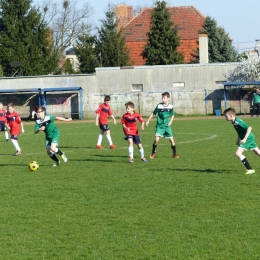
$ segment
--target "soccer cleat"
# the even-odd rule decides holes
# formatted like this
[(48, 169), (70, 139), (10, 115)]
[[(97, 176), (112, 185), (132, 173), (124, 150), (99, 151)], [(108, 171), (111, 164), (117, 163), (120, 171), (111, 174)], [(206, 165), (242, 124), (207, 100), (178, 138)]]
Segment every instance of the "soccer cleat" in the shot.
[(143, 162), (147, 162), (147, 160), (144, 156), (143, 158), (141, 158), (142, 163)]
[(111, 144), (110, 147), (110, 149), (113, 149), (118, 148), (113, 144)]
[(134, 160), (131, 156), (129, 159), (129, 163), (133, 163), (134, 161)]
[(64, 153), (61, 155), (62, 160), (66, 163), (68, 160), (68, 159)]
[(105, 149), (100, 145), (96, 145), (96, 148), (99, 149)]
[(155, 153), (153, 153), (150, 155), (150, 159), (154, 159), (155, 157)]
[(245, 174), (254, 174), (255, 172), (255, 170), (253, 169), (248, 169)]
[(17, 152), (13, 155), (15, 156), (17, 156), (21, 155), (22, 151), (20, 149), (19, 151), (15, 151)]
[(180, 157), (176, 154), (174, 154), (173, 157), (174, 158), (178, 159)]
[(60, 161), (58, 161), (56, 162), (51, 166), (55, 167), (60, 165)]

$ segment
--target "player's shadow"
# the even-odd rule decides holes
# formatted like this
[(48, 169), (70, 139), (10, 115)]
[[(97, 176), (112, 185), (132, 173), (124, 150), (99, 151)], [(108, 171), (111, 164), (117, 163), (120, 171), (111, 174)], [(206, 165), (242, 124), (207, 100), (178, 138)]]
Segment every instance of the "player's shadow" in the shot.
[(207, 169), (202, 169), (186, 168), (168, 168), (168, 170), (175, 171), (191, 172), (206, 173), (211, 173), (218, 174), (229, 173), (234, 172), (230, 170), (226, 170), (220, 169), (222, 170), (215, 169), (205, 168)]
[(105, 163), (110, 162), (114, 162), (114, 160), (110, 159), (105, 159), (107, 160), (103, 159), (98, 159), (92, 158), (94, 159), (90, 158), (86, 158), (84, 159), (70, 159), (70, 161), (86, 162), (107, 162)]
[(117, 158), (115, 157), (122, 158), (127, 158), (127, 156), (126, 155), (122, 156), (124, 155), (107, 155), (99, 154), (95, 154), (90, 156), (103, 157), (101, 158), (106, 157), (114, 157)]

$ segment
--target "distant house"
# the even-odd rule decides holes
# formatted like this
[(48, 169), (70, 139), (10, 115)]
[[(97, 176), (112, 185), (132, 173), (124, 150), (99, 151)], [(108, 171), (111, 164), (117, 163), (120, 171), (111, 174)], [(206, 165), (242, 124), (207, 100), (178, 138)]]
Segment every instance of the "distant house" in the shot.
[[(123, 34), (126, 38), (126, 45), (130, 50), (130, 58), (134, 61), (134, 65), (138, 66), (144, 65), (145, 61), (141, 54), (146, 44), (147, 37), (147, 33), (149, 32), (151, 24), (151, 14), (154, 8), (144, 8), (140, 13), (133, 17), (133, 9), (131, 6), (121, 5), (116, 5), (116, 16), (119, 22), (118, 27), (119, 29), (122, 28)], [(184, 55), (184, 59), (185, 63), (190, 63), (191, 59), (195, 49), (199, 48), (198, 44), (199, 38), (199, 32), (203, 27), (204, 21), (206, 17), (201, 13), (193, 6), (182, 6), (178, 7), (167, 7), (171, 15), (171, 19), (174, 25), (178, 27), (178, 34), (180, 38), (181, 45), (178, 47), (178, 51), (182, 52)]]

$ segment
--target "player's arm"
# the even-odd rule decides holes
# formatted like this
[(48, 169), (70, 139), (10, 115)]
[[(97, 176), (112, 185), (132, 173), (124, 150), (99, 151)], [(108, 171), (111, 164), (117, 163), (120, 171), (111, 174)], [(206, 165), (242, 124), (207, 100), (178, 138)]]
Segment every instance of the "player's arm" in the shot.
[(95, 125), (98, 126), (99, 126), (99, 118), (100, 116), (97, 112), (96, 114), (96, 121)]
[(122, 125), (124, 130), (128, 132), (130, 129), (123, 123)]
[(21, 133), (24, 133), (24, 129), (23, 122), (20, 123)]
[(141, 129), (144, 130), (144, 120), (141, 125)]
[(57, 120), (68, 122), (73, 120), (72, 119), (70, 116), (70, 118), (56, 117), (54, 118)]
[(174, 115), (172, 115), (168, 124), (168, 126), (172, 126), (171, 125), (174, 118)]
[(111, 114), (111, 118), (113, 119), (115, 125), (117, 123), (115, 117), (114, 118), (113, 114)]
[(154, 114), (152, 113), (148, 119), (146, 123), (146, 126), (148, 126), (150, 121)]
[(239, 142), (243, 144), (244, 143), (245, 143), (248, 137), (252, 130), (252, 127), (248, 127), (246, 133), (244, 137), (244, 138)]

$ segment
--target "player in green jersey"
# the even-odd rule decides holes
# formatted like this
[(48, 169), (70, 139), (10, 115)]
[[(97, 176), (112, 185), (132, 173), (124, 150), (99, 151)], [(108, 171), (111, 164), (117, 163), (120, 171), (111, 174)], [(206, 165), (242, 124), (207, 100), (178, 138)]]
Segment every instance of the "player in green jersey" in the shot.
[(257, 110), (257, 117), (259, 116), (260, 104), (260, 90), (258, 89), (256, 89), (255, 93), (253, 95), (252, 104), (252, 108), (253, 108), (251, 117), (253, 117), (255, 113), (256, 108)]
[(227, 108), (224, 112), (226, 120), (232, 122), (232, 124), (237, 132), (238, 136), (236, 144), (238, 145), (238, 147), (235, 154), (240, 160), (243, 163), (247, 170), (246, 169), (246, 174), (251, 174), (255, 173), (255, 171), (250, 165), (248, 161), (244, 155), (243, 154), (244, 151), (249, 149), (250, 150), (254, 151), (256, 155), (260, 156), (260, 151), (255, 141), (255, 138), (253, 133), (252, 132), (252, 128), (239, 118), (236, 117), (236, 113), (234, 108), (230, 107), (231, 108)]
[(157, 119), (155, 137), (154, 142), (152, 148), (152, 152), (150, 156), (151, 159), (154, 159), (156, 151), (156, 148), (158, 144), (160, 137), (163, 137), (169, 139), (171, 146), (173, 154), (173, 158), (179, 158), (179, 157), (176, 153), (176, 146), (173, 138), (173, 134), (171, 129), (171, 125), (174, 118), (174, 112), (173, 105), (169, 104), (170, 96), (171, 95), (167, 92), (163, 92), (165, 93), (162, 93), (162, 103), (159, 103), (156, 107), (146, 123), (146, 126), (148, 126), (151, 119), (154, 115), (157, 115)]
[(67, 162), (67, 158), (65, 154), (58, 148), (58, 143), (60, 136), (60, 132), (54, 122), (55, 120), (59, 120), (68, 122), (72, 120), (72, 118), (68, 118), (68, 119), (61, 117), (57, 117), (53, 115), (46, 115), (46, 111), (44, 106), (39, 106), (37, 112), (37, 117), (35, 125), (34, 133), (37, 134), (41, 131), (45, 131), (45, 137), (46, 149), (47, 153), (52, 160), (54, 160), (54, 162), (53, 166), (59, 166), (60, 162), (58, 158), (57, 158), (55, 154), (56, 154), (60, 155), (64, 162)]

